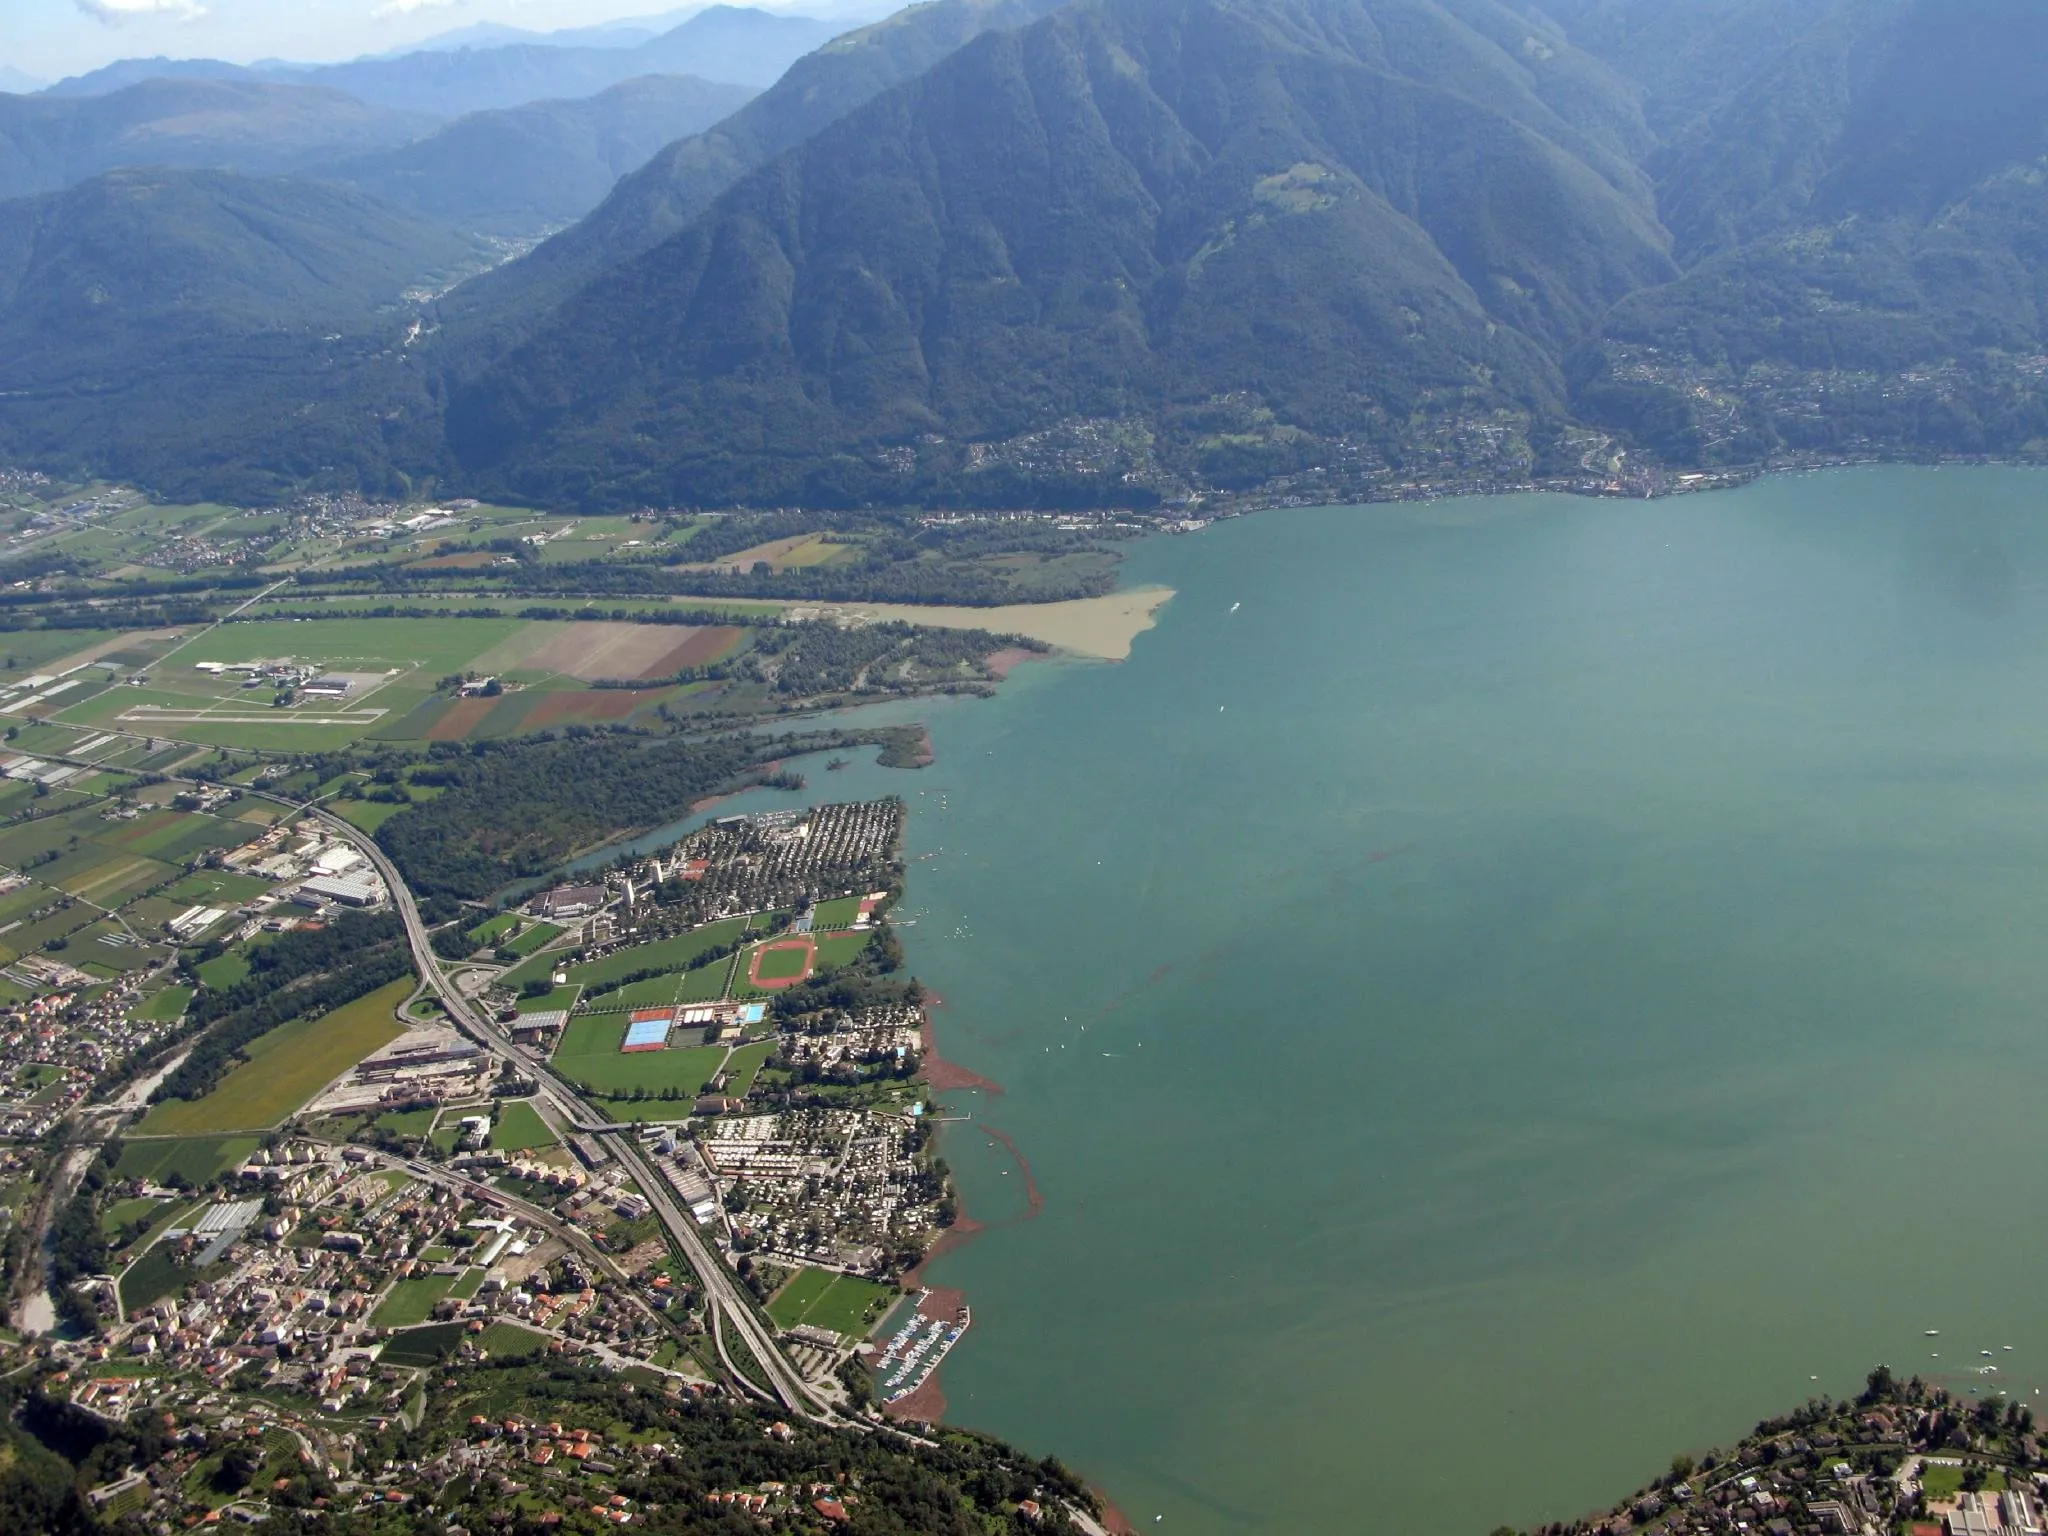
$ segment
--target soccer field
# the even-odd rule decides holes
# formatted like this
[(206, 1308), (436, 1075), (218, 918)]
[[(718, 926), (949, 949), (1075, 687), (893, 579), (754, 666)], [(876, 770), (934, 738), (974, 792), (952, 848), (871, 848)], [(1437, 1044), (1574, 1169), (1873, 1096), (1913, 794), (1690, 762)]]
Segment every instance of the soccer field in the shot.
[(804, 1324), (829, 1329), (851, 1338), (864, 1338), (898, 1295), (897, 1288), (824, 1269), (809, 1268), (798, 1272), (766, 1306), (771, 1319), (784, 1329)]
[(572, 1017), (551, 1064), (556, 1072), (586, 1090), (616, 1098), (628, 1095), (637, 1087), (655, 1096), (667, 1088), (693, 1100), (727, 1056), (723, 1046), (624, 1052), (619, 1049), (628, 1023), (626, 1013)]

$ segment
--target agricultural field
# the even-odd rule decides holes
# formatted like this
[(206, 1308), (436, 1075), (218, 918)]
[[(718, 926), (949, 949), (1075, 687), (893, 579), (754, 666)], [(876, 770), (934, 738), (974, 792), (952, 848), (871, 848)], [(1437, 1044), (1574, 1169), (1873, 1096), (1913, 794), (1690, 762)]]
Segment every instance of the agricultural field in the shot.
[(633, 689), (537, 688), (510, 689), (498, 697), (480, 696), (452, 699), (444, 695), (427, 699), (407, 715), (374, 732), (375, 739), (391, 741), (461, 741), (504, 738), (530, 732), (576, 725), (625, 725), (655, 714), (679, 692), (673, 688)]
[(326, 1084), (402, 1032), (392, 1013), (412, 993), (415, 983), (408, 977), (318, 1018), (287, 1024), (258, 1037), (245, 1048), (248, 1060), (231, 1070), (212, 1090), (197, 1100), (167, 1100), (155, 1106), (137, 1128), (135, 1135), (186, 1134), (270, 1128), (304, 1105)]
[(691, 568), (707, 570), (749, 571), (762, 563), (777, 571), (816, 568), (850, 563), (859, 556), (860, 542), (852, 538), (838, 538), (822, 532), (813, 532), (768, 541), (706, 562)]
[(203, 1185), (247, 1160), (262, 1144), (257, 1136), (217, 1136), (125, 1141), (116, 1169), (118, 1176), (168, 1183), (176, 1179), (193, 1186)]
[[(186, 863), (250, 841), (262, 828), (226, 815), (136, 805), (56, 791), (45, 798), (48, 814), (0, 829), (0, 868), (19, 873), (24, 883), (0, 895), (0, 966), (9, 966), (38, 949), (101, 980), (155, 966), (170, 958), (171, 937), (166, 925), (193, 906), (211, 905), (230, 910), (250, 893), (268, 890), (268, 883), (215, 872), (186, 874)], [(145, 1006), (143, 1017), (161, 1022), (159, 1008), (175, 1019), (187, 998), (182, 993)]]
[[(601, 620), (573, 621), (525, 620), (500, 641), (478, 651), (456, 671), (498, 679), (502, 693), (459, 698), (437, 694), (372, 733), (380, 740), (447, 741), (501, 738), (523, 732), (577, 724), (623, 723), (652, 714), (688, 688), (653, 685), (688, 669), (723, 660), (744, 648), (749, 633), (742, 625), (682, 626)], [(644, 681), (651, 686), (628, 689), (585, 686), (603, 680)]]
[(200, 979), (208, 988), (225, 989), (247, 978), (251, 969), (247, 951), (234, 948), (200, 964), (197, 968)]
[(119, 631), (82, 629), (12, 631), (0, 643), (0, 691), (15, 689), (27, 676), (41, 674), (58, 675), (73, 666), (84, 665), (122, 646), (125, 637)]
[(160, 1210), (163, 1202), (153, 1198), (141, 1197), (111, 1202), (100, 1214), (100, 1228), (103, 1235), (110, 1237), (131, 1223), (146, 1218), (153, 1218)]
[(156, 1244), (140, 1255), (119, 1278), (118, 1285), (123, 1306), (131, 1311), (144, 1307), (157, 1300), (176, 1294), (194, 1276), (194, 1272), (177, 1263), (165, 1245)]
[(798, 1271), (766, 1305), (770, 1318), (783, 1330), (802, 1325), (825, 1328), (854, 1339), (865, 1338), (898, 1297), (898, 1288), (823, 1269), (808, 1268)]
[(359, 830), (373, 834), (391, 817), (406, 809), (406, 805), (394, 800), (375, 800), (339, 798), (327, 804), (327, 808)]
[(431, 1366), (445, 1353), (452, 1353), (466, 1339), (488, 1352), (494, 1359), (539, 1353), (549, 1342), (547, 1335), (512, 1323), (492, 1322), (480, 1335), (468, 1336), (462, 1323), (434, 1324), (408, 1329), (392, 1339), (380, 1353), (380, 1360), (394, 1365)]
[(593, 621), (528, 621), (505, 641), (478, 656), (472, 666), (480, 673), (539, 683), (558, 680), (583, 683), (605, 680), (656, 680), (727, 658), (741, 646), (747, 632), (736, 625), (700, 627)]

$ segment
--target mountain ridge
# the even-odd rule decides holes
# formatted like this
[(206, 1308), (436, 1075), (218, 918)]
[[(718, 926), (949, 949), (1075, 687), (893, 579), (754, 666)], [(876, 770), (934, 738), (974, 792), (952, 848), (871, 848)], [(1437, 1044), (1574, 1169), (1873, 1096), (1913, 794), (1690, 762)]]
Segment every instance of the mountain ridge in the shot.
[[(1573, 485), (1649, 489), (1675, 475), (1845, 456), (2048, 453), (2048, 73), (2048, 8), (2033, 0), (1551, 0), (1561, 23), (1523, 0), (1004, 0), (941, 0), (818, 49), (735, 114), (660, 151), (581, 222), (520, 259), (418, 301), (402, 346), (370, 324), (344, 367), (318, 349), (265, 363), (273, 389), (307, 403), (322, 447), (266, 446), (258, 480), (361, 478), (568, 505), (1150, 505), (1230, 493), (1328, 501), (1440, 486)], [(246, 479), (241, 422), (204, 408), (219, 379), (189, 383), (177, 440), (128, 432), (122, 462), (194, 486)], [(57, 409), (0, 397), (0, 443), (68, 453)]]
[(467, 114), (410, 143), (349, 158), (311, 162), (303, 174), (354, 184), (389, 201), (469, 229), (515, 238), (536, 236), (580, 218), (601, 202), (622, 176), (632, 173), (667, 144), (729, 116), (754, 96), (752, 89), (679, 75), (633, 78), (582, 100), (532, 102), (518, 107)]
[(483, 275), (445, 298), (438, 309), (457, 370), (493, 353), (581, 286), (678, 232), (739, 178), (896, 84), (919, 74), (982, 31), (1035, 19), (1066, 0), (935, 0), (838, 38), (799, 60), (762, 94), (711, 129), (669, 144), (612, 190), (590, 215), (520, 259)]
[(797, 59), (845, 29), (837, 22), (718, 4), (699, 11), (674, 28), (627, 48), (523, 43), (447, 50), (429, 49), (325, 65), (236, 65), (217, 60), (127, 60), (50, 85), (41, 95), (60, 98), (100, 95), (151, 78), (195, 78), (325, 86), (347, 93), (370, 105), (451, 117), (474, 111), (508, 108), (534, 101), (586, 97), (633, 78), (651, 74), (687, 74), (724, 83), (766, 87)]
[(236, 80), (156, 79), (93, 99), (0, 96), (0, 199), (52, 192), (124, 165), (143, 163), (271, 174), (297, 170), (319, 158), (395, 148), (434, 130), (436, 119), (372, 106), (329, 88)]
[(282, 177), (246, 177), (218, 171), (124, 168), (60, 192), (0, 203), (0, 445), (45, 463), (105, 469), (193, 494), (203, 487), (258, 500), (321, 472), (368, 484), (390, 475), (390, 438), (419, 413), (421, 381), (405, 363), (413, 295), (448, 285), (491, 259), (487, 250), (440, 223), (339, 185)]
[[(449, 435), (459, 463), (482, 484), (546, 496), (568, 491), (538, 465), (549, 456), (605, 463), (626, 497), (719, 498), (753, 485), (766, 498), (914, 493), (919, 478), (842, 465), (844, 486), (819, 468), (907, 436), (1013, 436), (1054, 419), (1177, 410), (1247, 391), (1299, 429), (1339, 431), (1346, 412), (1375, 423), (1445, 398), (1555, 410), (1565, 384), (1548, 351), (1582, 336), (1600, 310), (1632, 289), (1673, 276), (1643, 178), (1614, 152), (1625, 101), (1564, 119), (1535, 86), (1543, 76), (1590, 78), (1560, 38), (1544, 61), (1515, 60), (1484, 29), (1522, 25), (1499, 7), (1428, 0), (1108, 3), (1061, 9), (1019, 32), (985, 33), (916, 80), (888, 92), (727, 191), (702, 219), (567, 304), (548, 333), (453, 399)], [(1284, 367), (1262, 365), (1260, 323), (1242, 301), (1257, 289), (1294, 308)], [(1533, 261), (1498, 225), (1549, 220), (1560, 262)], [(1437, 171), (1455, 160), (1464, 181), (1455, 191)], [(1463, 82), (1454, 90), (1425, 77), (1447, 69)]]

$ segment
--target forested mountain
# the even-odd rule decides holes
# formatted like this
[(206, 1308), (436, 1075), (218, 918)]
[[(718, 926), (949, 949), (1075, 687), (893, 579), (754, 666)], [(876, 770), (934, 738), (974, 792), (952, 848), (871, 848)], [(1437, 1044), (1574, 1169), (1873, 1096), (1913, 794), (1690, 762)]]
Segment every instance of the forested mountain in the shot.
[(313, 161), (399, 146), (432, 130), (436, 119), (372, 106), (333, 89), (243, 81), (154, 79), (98, 97), (0, 96), (0, 199), (56, 191), (120, 166), (145, 164), (273, 173), (297, 168)]
[(2048, 432), (2040, 353), (2048, 349), (2048, 70), (2048, 7), (2021, 0), (1716, 0), (1693, 9), (1590, 0), (1579, 25), (1597, 46), (1650, 81), (1650, 115), (1668, 124), (1666, 141), (1651, 159), (1663, 217), (1687, 272), (1678, 283), (1630, 297), (1604, 322), (1600, 344), (1577, 360), (1577, 411), (1680, 463), (1745, 462), (1780, 451), (1872, 447), (1919, 452), (2015, 452)]
[(348, 182), (383, 198), (466, 228), (513, 236), (536, 235), (585, 215), (605, 197), (620, 177), (641, 166), (666, 144), (702, 129), (744, 105), (754, 93), (748, 87), (715, 83), (686, 76), (653, 76), (628, 81), (584, 100), (531, 103), (522, 107), (469, 114), (404, 147), (313, 165), (308, 175)]
[(383, 443), (363, 440), (354, 409), (373, 422), (397, 410), (406, 290), (443, 288), (482, 262), (476, 247), (441, 224), (340, 186), (286, 178), (254, 179), (216, 172), (129, 168), (60, 192), (0, 205), (0, 455), (61, 464), (90, 464), (172, 486), (205, 484), (246, 496), (321, 474), (359, 480), (389, 464)]
[[(1078, 0), (939, 0), (821, 48), (736, 113), (658, 152), (577, 226), (433, 301), (408, 341), (272, 354), (270, 425), (253, 481), (402, 482), (575, 504), (1123, 504), (1257, 486), (1299, 495), (1365, 494), (1407, 482), (1513, 484), (1534, 474), (1604, 479), (1620, 455), (1677, 469), (1843, 453), (2022, 453), (2048, 444), (2048, 5), (2038, 0)], [(124, 424), (125, 465), (214, 491), (252, 481), (249, 425), (142, 338), (186, 403)], [(101, 404), (0, 393), (0, 446), (113, 468)], [(443, 213), (508, 183), (468, 169), (501, 156), (481, 149), (376, 185)], [(574, 144), (581, 196), (597, 185), (583, 126), (548, 125)], [(444, 129), (450, 144), (504, 124)]]
[(715, 198), (743, 176), (888, 89), (918, 75), (985, 30), (1024, 25), (1055, 8), (1063, 0), (932, 0), (838, 39), (799, 60), (770, 88), (714, 128), (671, 144), (623, 182), (586, 219), (514, 261), (465, 285), (440, 306), (452, 365), (461, 368), (520, 333), (598, 274), (645, 252), (701, 214)]
[(425, 50), (331, 65), (278, 64), (246, 67), (208, 60), (129, 60), (59, 83), (44, 94), (55, 97), (93, 96), (159, 76), (254, 80), (327, 86), (372, 104), (446, 117), (544, 100), (587, 96), (629, 79), (652, 74), (679, 74), (760, 88), (772, 83), (793, 61), (844, 30), (838, 23), (721, 4), (700, 12), (678, 26), (631, 47), (565, 47), (523, 42), (496, 46)]
[[(1191, 436), (1212, 436), (1217, 403), (1245, 397), (1299, 431), (1349, 438), (1370, 452), (1431, 404), (1561, 411), (1565, 384), (1557, 361), (1626, 293), (1675, 275), (1638, 157), (1650, 142), (1626, 85), (1550, 31), (1486, 0), (1105, 0), (1056, 12), (1022, 31), (987, 34), (738, 183), (684, 232), (581, 292), (534, 341), (456, 398), (449, 431), (459, 462), (476, 483), (545, 497), (572, 494), (596, 465), (610, 496), (630, 499), (872, 499), (919, 494), (943, 481), (975, 496), (973, 462), (954, 442), (1012, 438), (1072, 417), (1149, 420)], [(877, 446), (943, 438), (908, 461)], [(1098, 495), (1123, 494), (1122, 475), (1099, 474)]]

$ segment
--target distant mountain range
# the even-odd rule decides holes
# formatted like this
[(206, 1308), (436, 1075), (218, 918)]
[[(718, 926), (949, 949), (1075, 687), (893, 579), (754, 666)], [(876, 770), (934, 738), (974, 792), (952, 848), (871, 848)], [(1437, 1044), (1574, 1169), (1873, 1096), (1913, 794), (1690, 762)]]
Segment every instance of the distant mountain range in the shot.
[(754, 93), (748, 88), (677, 76), (651, 76), (626, 81), (592, 97), (469, 114), (405, 146), (309, 165), (304, 174), (350, 183), (388, 200), (469, 230), (518, 238), (568, 223), (594, 208), (622, 178), (676, 138), (701, 131), (741, 107)]
[(771, 84), (792, 62), (844, 30), (840, 23), (720, 4), (700, 11), (674, 28), (629, 46), (565, 46), (536, 42), (426, 50), (332, 65), (265, 64), (245, 67), (214, 60), (129, 59), (50, 86), (46, 97), (101, 96), (150, 79), (211, 79), (322, 86), (346, 92), (364, 103), (447, 118), (474, 111), (513, 107), (537, 100), (585, 97), (629, 79), (654, 74), (678, 74), (758, 88)]
[[(265, 332), (265, 390), (280, 401), (258, 443), (213, 363), (186, 377), (154, 340), (170, 290), (93, 312), (107, 340), (131, 324), (177, 409), (131, 409), (116, 432), (97, 397), (64, 403), (33, 306), (0, 339), (26, 352), (0, 382), (0, 451), (90, 465), (189, 492), (272, 494), (306, 482), (431, 485), (590, 507), (683, 503), (1128, 504), (1222, 489), (1333, 497), (1415, 480), (1477, 484), (1612, 474), (1617, 452), (1680, 469), (1841, 452), (2018, 454), (2048, 447), (2048, 18), (2040, 0), (1543, 0), (1177, 0), (937, 0), (821, 47), (728, 117), (657, 152), (575, 227), (425, 303), (392, 292), (399, 268), (453, 269), (392, 201), (446, 215), (492, 156), (544, 165), (543, 153), (505, 151), (507, 125), (473, 122), (440, 150), (372, 144), (318, 168), (378, 191), (392, 257), (370, 264), (383, 293), (294, 355), (287, 284)], [(121, 215), (188, 220), (232, 244), (227, 181)], [(594, 108), (543, 113), (531, 131), (590, 146), (604, 134)], [(374, 206), (288, 200), (295, 240)], [(176, 301), (199, 313), (241, 308), (195, 267)]]
[[(629, 17), (592, 25), (539, 32), (495, 22), (474, 23), (432, 36), (408, 48), (393, 50), (392, 56), (402, 52), (521, 43), (537, 43), (550, 46), (631, 47), (677, 27), (706, 7), (696, 6), (640, 17)], [(885, 17), (892, 10), (887, 0), (812, 0), (803, 7), (804, 14), (849, 28)]]
[(558, 46), (633, 47), (681, 24), (696, 12), (692, 8), (644, 18), (629, 18), (587, 26), (539, 32), (498, 22), (477, 22), (429, 37), (410, 47), (395, 49), (381, 57), (395, 57), (409, 52), (518, 44)]
[(264, 174), (287, 172), (348, 182), (466, 231), (527, 240), (579, 218), (602, 200), (617, 181), (671, 141), (720, 121), (752, 97), (752, 89), (678, 75), (634, 79), (587, 98), (473, 113), (448, 122), (369, 105), (334, 88), (235, 80), (155, 79), (95, 97), (0, 97), (0, 198), (56, 191), (123, 165), (178, 166)]
[(0, 63), (0, 92), (13, 93), (27, 93), (42, 89), (45, 83), (35, 77)]
[(150, 79), (101, 97), (0, 97), (0, 198), (55, 191), (123, 165), (149, 164), (277, 173), (323, 159), (400, 146), (435, 130), (438, 119), (374, 106), (327, 88), (215, 79)]

